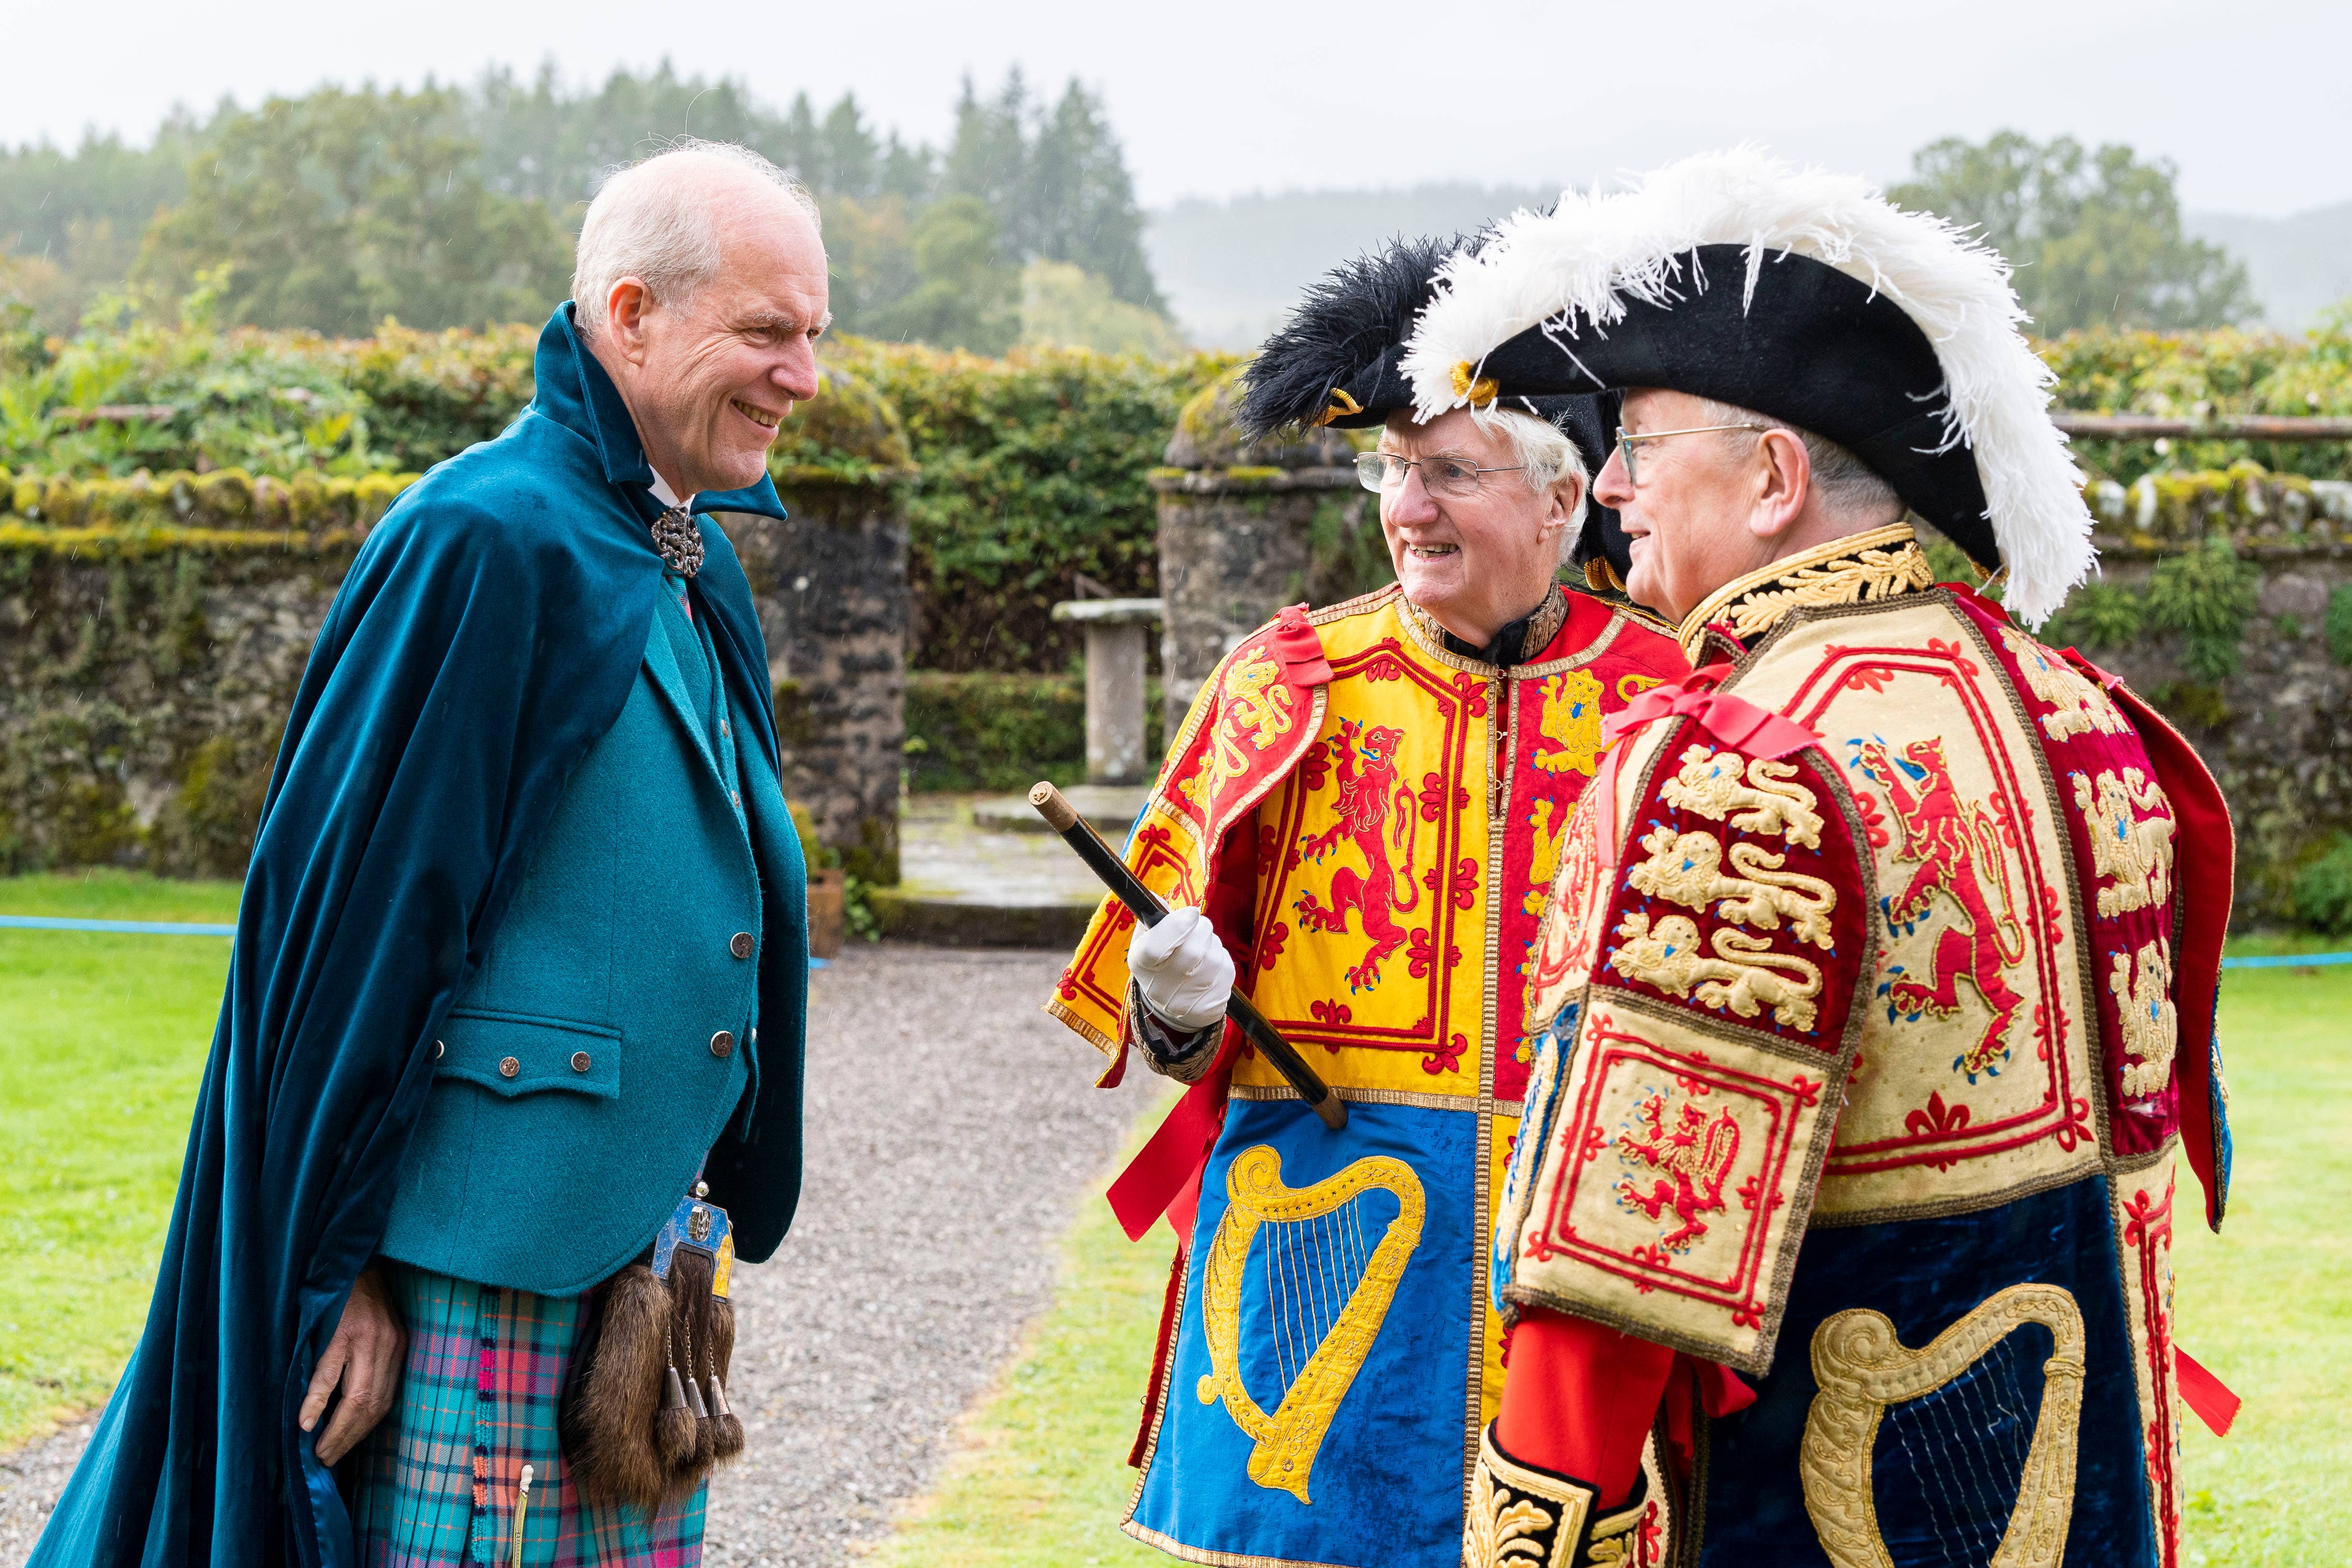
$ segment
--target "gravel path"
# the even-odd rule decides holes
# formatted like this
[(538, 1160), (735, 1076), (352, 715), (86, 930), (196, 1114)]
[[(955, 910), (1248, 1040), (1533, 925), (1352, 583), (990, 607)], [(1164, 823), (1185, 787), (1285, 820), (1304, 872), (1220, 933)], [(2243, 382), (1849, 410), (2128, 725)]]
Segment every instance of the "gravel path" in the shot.
[[(1134, 1081), (1113, 1093), (1089, 1088), (1093, 1052), (1037, 1009), (1063, 962), (1060, 955), (860, 946), (813, 977), (805, 1188), (793, 1234), (772, 1262), (737, 1273), (740, 1335), (730, 1393), (749, 1430), (746, 1458), (714, 1481), (704, 1562), (717, 1568), (816, 1568), (848, 1562), (857, 1543), (886, 1532), (893, 1505), (923, 1490), (947, 1448), (950, 1426), (1003, 1364), (1054, 1284), (1056, 1239), (1152, 1092)], [(87, 1421), (0, 1460), (0, 1568), (18, 1568), (89, 1431)]]

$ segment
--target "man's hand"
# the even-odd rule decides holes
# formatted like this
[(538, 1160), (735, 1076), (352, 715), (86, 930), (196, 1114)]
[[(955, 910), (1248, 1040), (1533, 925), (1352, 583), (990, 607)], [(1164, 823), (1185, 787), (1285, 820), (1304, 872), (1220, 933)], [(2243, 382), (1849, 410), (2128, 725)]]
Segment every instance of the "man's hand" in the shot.
[(1209, 922), (1196, 908), (1174, 907), (1154, 926), (1139, 925), (1130, 942), (1129, 966), (1148, 1007), (1162, 1021), (1190, 1034), (1223, 1019), (1235, 976), (1235, 965)]
[(332, 1337), (311, 1378), (298, 1418), (304, 1432), (314, 1430), (340, 1383), (341, 1396), (327, 1427), (314, 1440), (314, 1452), (321, 1464), (332, 1466), (359, 1444), (392, 1407), (400, 1386), (407, 1337), (398, 1315), (386, 1295), (373, 1264), (357, 1277)]

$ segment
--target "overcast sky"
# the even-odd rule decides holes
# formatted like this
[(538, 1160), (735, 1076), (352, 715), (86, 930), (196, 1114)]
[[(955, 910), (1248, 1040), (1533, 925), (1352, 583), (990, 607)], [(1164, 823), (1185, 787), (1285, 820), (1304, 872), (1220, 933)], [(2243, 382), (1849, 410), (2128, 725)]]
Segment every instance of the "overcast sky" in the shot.
[(430, 0), (349, 7), (303, 0), (109, 0), (105, 5), (0, 0), (8, 89), (0, 96), (0, 142), (74, 141), (89, 123), (143, 138), (175, 99), (205, 108), (225, 93), (245, 102), (320, 83), (466, 78), (491, 61), (530, 68), (551, 54), (577, 80), (669, 57), (682, 73), (737, 75), (774, 103), (804, 88), (823, 104), (851, 89), (877, 120), (919, 140), (940, 141), (963, 72), (992, 87), (1013, 63), (1055, 91), (1074, 73), (1105, 95), (1147, 205), (1193, 195), (1453, 179), (1580, 183), (1739, 140), (1884, 181), (1904, 177), (1912, 148), (1944, 134), (1979, 138), (2000, 127), (2123, 142), (2177, 161), (2189, 206), (2277, 215), (2352, 197), (2352, 5), (2344, 0), (1949, 0), (1946, 3), (1684, 0), (1652, 5), (1534, 3), (1293, 5), (1208, 0), (1140, 5), (1097, 0), (707, 6), (629, 0)]

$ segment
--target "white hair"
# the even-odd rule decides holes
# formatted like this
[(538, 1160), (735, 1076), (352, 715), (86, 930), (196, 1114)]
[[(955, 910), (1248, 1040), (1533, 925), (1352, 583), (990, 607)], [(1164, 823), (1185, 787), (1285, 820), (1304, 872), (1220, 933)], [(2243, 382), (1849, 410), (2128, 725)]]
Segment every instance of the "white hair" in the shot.
[(612, 287), (625, 277), (639, 277), (656, 301), (683, 308), (716, 276), (723, 258), (718, 204), (711, 199), (713, 176), (740, 184), (742, 174), (782, 193), (815, 225), (821, 224), (817, 204), (803, 183), (749, 147), (682, 137), (661, 152), (611, 173), (590, 204), (578, 242), (572, 291), (578, 329), (590, 338), (603, 329)]
[[(1852, 450), (1832, 440), (1773, 415), (1723, 402), (1703, 399), (1705, 424), (1760, 424), (1764, 430), (1783, 430), (1797, 437), (1808, 453), (1811, 488), (1820, 494), (1827, 510), (1841, 519), (1874, 517), (1885, 523), (1901, 518), (1906, 509), (1895, 487)], [(1732, 440), (1759, 441), (1763, 431), (1751, 432), (1726, 432)]]
[(1573, 478), (1578, 482), (1578, 500), (1569, 517), (1565, 538), (1578, 538), (1590, 506), (1591, 475), (1583, 457), (1570, 436), (1560, 427), (1542, 416), (1496, 403), (1468, 409), (1475, 425), (1489, 435), (1499, 434), (1507, 441), (1530, 490), (1541, 496)]

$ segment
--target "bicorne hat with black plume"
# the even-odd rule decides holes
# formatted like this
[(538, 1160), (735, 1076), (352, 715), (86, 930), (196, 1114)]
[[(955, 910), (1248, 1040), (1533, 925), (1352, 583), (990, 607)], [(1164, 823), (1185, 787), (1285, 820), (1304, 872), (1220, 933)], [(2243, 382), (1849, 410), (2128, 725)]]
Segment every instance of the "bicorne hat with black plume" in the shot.
[(1565, 193), (1553, 209), (1506, 219), (1477, 246), (1444, 259), (1400, 363), (1420, 419), (1490, 399), (1639, 388), (1665, 388), (1755, 411), (1841, 443), (1887, 482), (1908, 508), (1947, 535), (1988, 572), (2006, 569), (2006, 608), (2030, 625), (2046, 620), (2095, 562), (2081, 476), (2047, 410), (2054, 378), (2020, 332), (2024, 317), (2001, 256), (1939, 217), (1896, 209), (1858, 178), (1794, 168), (1749, 147), (1671, 163), (1617, 193)]
[[(1442, 265), (1469, 243), (1460, 238), (1399, 240), (1336, 268), (1309, 288), (1285, 325), (1245, 368), (1236, 423), (1244, 440), (1262, 440), (1286, 429), (1374, 427), (1415, 400), (1401, 362), (1418, 314), (1432, 299), (1432, 284)], [(1502, 403), (1558, 425), (1574, 444), (1589, 476), (1597, 474), (1610, 449), (1620, 400), (1616, 393), (1568, 392), (1563, 394), (1508, 397)], [(1591, 501), (1588, 493), (1586, 518), (1571, 553), (1576, 563), (1598, 587), (1604, 561), (1620, 587), (1630, 566), (1630, 547), (1614, 511)]]

